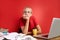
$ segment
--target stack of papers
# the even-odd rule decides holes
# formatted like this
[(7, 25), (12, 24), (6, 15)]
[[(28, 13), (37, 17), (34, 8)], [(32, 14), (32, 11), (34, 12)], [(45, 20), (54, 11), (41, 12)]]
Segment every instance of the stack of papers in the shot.
[(19, 34), (15, 32), (11, 32), (13, 33), (8, 33), (10, 34), (3, 36), (6, 38), (11, 40), (15, 40), (15, 37)]
[(11, 32), (13, 33), (9, 33), (8, 35), (5, 35), (1, 38), (0, 39), (1, 40), (4, 38), (12, 40), (37, 40), (35, 38), (29, 35), (26, 35), (21, 33), (19, 34), (15, 32)]

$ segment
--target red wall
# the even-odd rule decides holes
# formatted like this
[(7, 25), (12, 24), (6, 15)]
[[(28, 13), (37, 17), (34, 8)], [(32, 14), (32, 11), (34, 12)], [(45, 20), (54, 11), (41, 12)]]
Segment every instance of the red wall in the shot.
[(53, 17), (60, 17), (60, 0), (0, 0), (0, 27), (7, 28), (8, 28), (10, 32), (13, 31), (18, 31), (18, 24), (17, 26), (18, 21), (22, 14), (22, 11), (24, 7), (28, 6), (32, 7), (33, 11), (33, 14), (36, 18), (42, 29), (42, 33), (48, 33), (50, 28), (51, 22)]

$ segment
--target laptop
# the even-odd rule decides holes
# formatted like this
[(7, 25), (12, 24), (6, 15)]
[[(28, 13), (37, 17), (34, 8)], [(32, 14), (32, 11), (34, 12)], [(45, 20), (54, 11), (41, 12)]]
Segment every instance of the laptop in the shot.
[(60, 36), (60, 18), (53, 18), (52, 22), (49, 33), (47, 34), (45, 34), (34, 36), (38, 38), (50, 39), (55, 37)]

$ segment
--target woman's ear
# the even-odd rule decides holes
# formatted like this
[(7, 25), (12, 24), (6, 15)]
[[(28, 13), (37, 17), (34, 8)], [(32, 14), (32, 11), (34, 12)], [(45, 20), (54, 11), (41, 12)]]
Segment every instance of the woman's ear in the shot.
[(31, 15), (32, 17), (32, 12)]

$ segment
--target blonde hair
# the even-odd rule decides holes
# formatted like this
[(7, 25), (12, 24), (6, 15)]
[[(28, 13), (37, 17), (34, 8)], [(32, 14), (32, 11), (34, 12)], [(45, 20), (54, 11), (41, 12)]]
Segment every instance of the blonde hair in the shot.
[(26, 6), (23, 11), (25, 11), (26, 7), (27, 8), (31, 9), (31, 13), (32, 12), (32, 8), (28, 6)]

